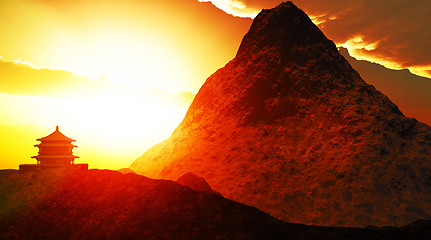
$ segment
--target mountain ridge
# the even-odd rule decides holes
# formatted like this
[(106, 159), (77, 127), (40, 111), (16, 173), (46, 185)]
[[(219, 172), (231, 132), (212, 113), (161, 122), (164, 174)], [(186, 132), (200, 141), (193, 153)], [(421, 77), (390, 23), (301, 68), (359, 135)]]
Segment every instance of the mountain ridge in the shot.
[(406, 116), (413, 117), (429, 125), (431, 124), (431, 114), (428, 110), (431, 106), (431, 98), (428, 93), (429, 89), (431, 89), (431, 79), (415, 75), (406, 70), (394, 70), (388, 69), (381, 65), (363, 60), (358, 60), (349, 55), (348, 50), (344, 48), (340, 48), (339, 51), (342, 56), (345, 57), (351, 66), (360, 73), (361, 77), (368, 83), (380, 90), (392, 100), (402, 111)]

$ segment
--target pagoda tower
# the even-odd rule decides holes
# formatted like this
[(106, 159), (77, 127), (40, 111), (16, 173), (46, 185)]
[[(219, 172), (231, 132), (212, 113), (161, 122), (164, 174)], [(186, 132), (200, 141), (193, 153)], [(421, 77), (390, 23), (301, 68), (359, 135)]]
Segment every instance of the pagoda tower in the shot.
[(37, 164), (43, 165), (58, 166), (67, 166), (74, 163), (74, 159), (79, 157), (73, 155), (72, 149), (77, 146), (72, 144), (72, 142), (76, 142), (76, 140), (67, 137), (59, 131), (59, 127), (56, 125), (56, 130), (48, 136), (36, 140), (42, 142), (39, 144), (34, 146), (39, 148), (39, 155), (31, 157), (37, 159)]
[(40, 148), (37, 156), (32, 156), (37, 160), (37, 164), (23, 164), (19, 166), (20, 172), (34, 171), (38, 171), (50, 168), (73, 167), (81, 169), (88, 169), (88, 164), (74, 164), (75, 158), (79, 158), (78, 156), (74, 156), (72, 151), (76, 146), (71, 143), (77, 141), (68, 137), (59, 131), (59, 127), (56, 125), (56, 130), (48, 136), (42, 138), (36, 139), (41, 143), (33, 146)]

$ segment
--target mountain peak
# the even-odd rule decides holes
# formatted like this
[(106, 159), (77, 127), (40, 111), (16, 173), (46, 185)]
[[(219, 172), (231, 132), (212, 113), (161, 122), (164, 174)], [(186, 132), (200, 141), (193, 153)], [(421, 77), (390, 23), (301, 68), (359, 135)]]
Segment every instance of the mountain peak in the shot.
[[(336, 112), (348, 105), (356, 105), (365, 99), (370, 102), (381, 102), (380, 106), (390, 112), (402, 115), (397, 106), (373, 87), (365, 83), (358, 74), (341, 55), (333, 42), (328, 39), (303, 11), (290, 2), (284, 2), (274, 9), (264, 10), (255, 18), (249, 32), (245, 35), (235, 58), (224, 67), (222, 72), (218, 71), (206, 81), (190, 107), (185, 122), (198, 117), (193, 115), (205, 113), (201, 109), (206, 109), (206, 116), (211, 108), (221, 119), (235, 115), (240, 118), (239, 124), (276, 121), (287, 117), (304, 116), (310, 113), (310, 108), (319, 105), (331, 112)], [(337, 103), (334, 99), (337, 95), (339, 101), (344, 98), (344, 103)]]
[(257, 52), (260, 53), (262, 48), (269, 49), (286, 54), (291, 53), (297, 48), (301, 48), (318, 43), (320, 44), (324, 43), (325, 47), (331, 47), (333, 51), (336, 48), (332, 41), (328, 40), (324, 34), (320, 30), (301, 9), (297, 8), (292, 2), (288, 1), (281, 4), (274, 9), (264, 10), (261, 11), (254, 20), (249, 32), (245, 35), (238, 52), (237, 57), (247, 57), (251, 55), (255, 56)]

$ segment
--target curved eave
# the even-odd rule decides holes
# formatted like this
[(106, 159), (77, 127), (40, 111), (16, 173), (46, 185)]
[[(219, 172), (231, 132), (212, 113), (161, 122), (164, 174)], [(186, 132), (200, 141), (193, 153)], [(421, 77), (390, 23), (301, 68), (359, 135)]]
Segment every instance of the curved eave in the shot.
[(40, 159), (72, 159), (79, 158), (79, 156), (69, 155), (40, 155), (36, 156), (32, 156), (31, 158), (35, 158), (39, 160)]
[(47, 136), (42, 138), (36, 139), (38, 141), (65, 141), (74, 142), (77, 141), (73, 139), (66, 136), (62, 133), (59, 130), (58, 125), (56, 129), (56, 130)]
[(33, 145), (36, 147), (46, 147), (44, 146), (51, 147), (78, 147), (78, 146), (71, 144), (63, 144), (47, 143), (40, 143), (42, 144)]
[(76, 142), (76, 140), (69, 138), (68, 137), (55, 139), (56, 138), (51, 138), (48, 136), (47, 136), (43, 138), (35, 139), (38, 141), (61, 141)]

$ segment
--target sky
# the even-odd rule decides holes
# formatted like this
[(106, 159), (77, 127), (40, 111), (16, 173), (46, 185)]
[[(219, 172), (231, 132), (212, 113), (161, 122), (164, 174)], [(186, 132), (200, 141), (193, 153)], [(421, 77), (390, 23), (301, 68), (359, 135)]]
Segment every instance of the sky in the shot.
[[(181, 121), (195, 95), (207, 77), (223, 66), (234, 57), (244, 34), (248, 31), (254, 17), (263, 8), (275, 7), (282, 1), (268, 0), (233, 1), (225, 0), (204, 1), (200, 0), (125, 0), (121, 1), (109, 0), (0, 0), (0, 124), (0, 168), (18, 168), (19, 163), (35, 163), (31, 156), (37, 155), (36, 139), (50, 134), (57, 125), (64, 134), (77, 140), (75, 154), (81, 157), (77, 162), (89, 163), (90, 168), (117, 169), (127, 167), (149, 147), (167, 138)], [(384, 0), (378, 1), (328, 1), (304, 0), (292, 1), (305, 11), (326, 35), (340, 47), (344, 47), (356, 60), (365, 60), (362, 74), (399, 105), (406, 114), (431, 124), (431, 109), (429, 93), (431, 70), (430, 45), (431, 33), (426, 26), (430, 21), (431, 4), (427, 1)], [(370, 62), (381, 64), (390, 70), (381, 67), (373, 68)], [(401, 74), (397, 70), (407, 69)]]

